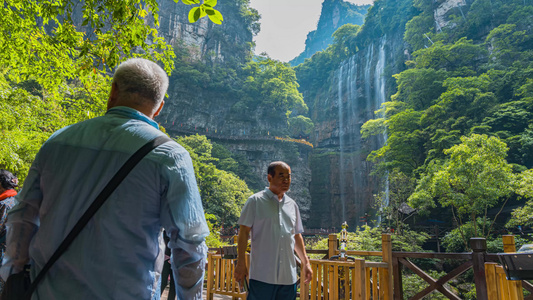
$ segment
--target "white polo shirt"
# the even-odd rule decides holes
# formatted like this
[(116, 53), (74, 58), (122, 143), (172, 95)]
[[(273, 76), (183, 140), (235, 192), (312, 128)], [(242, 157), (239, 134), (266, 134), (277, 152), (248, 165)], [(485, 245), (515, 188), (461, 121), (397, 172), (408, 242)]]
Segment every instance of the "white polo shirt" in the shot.
[(280, 202), (277, 197), (268, 187), (266, 189), (251, 196), (246, 202), (241, 213), (238, 223), (251, 228), (251, 246), (250, 279), (252, 279), (271, 284), (276, 284), (287, 285), (296, 283), (297, 279), (296, 268), (296, 262), (294, 252), (295, 241), (294, 235), (304, 232), (301, 220), (298, 206), (295, 201), (285, 194)]

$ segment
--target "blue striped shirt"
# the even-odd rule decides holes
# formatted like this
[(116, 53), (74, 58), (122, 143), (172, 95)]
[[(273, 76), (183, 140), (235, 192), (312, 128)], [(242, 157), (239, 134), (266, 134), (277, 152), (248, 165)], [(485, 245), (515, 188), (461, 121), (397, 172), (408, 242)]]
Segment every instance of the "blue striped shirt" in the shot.
[[(171, 237), (169, 245), (172, 250), (172, 261), (179, 299), (201, 299), (206, 252), (205, 237), (209, 234), (190, 156), (184, 148), (175, 142), (167, 142), (145, 156), (107, 200), (41, 282), (32, 299), (160, 299), (159, 279), (164, 257), (164, 245), (161, 233), (163, 227)], [(35, 277), (74, 225), (115, 173), (132, 154), (148, 141), (163, 134), (154, 121), (136, 110), (125, 107), (116, 107), (109, 110), (106, 115), (72, 125), (58, 131), (42, 146), (32, 165), (23, 187), (17, 198), (20, 203), (10, 211), (8, 219), (7, 252), (0, 273), (4, 279), (11, 273), (18, 272), (31, 258), (32, 266), (31, 277)]]

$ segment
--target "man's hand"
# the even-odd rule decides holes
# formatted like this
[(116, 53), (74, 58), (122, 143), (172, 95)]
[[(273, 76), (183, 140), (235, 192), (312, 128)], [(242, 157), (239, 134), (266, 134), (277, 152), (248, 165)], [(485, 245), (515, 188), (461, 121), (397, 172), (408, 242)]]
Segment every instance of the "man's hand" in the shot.
[(242, 283), (245, 278), (248, 274), (248, 270), (246, 266), (246, 249), (248, 244), (248, 240), (251, 228), (243, 225), (240, 226), (238, 241), (238, 256), (237, 265), (235, 269), (234, 276), (237, 282)]
[(248, 269), (247, 269), (245, 261), (238, 261), (237, 265), (235, 269), (234, 276), (236, 281), (242, 284), (248, 274)]
[(300, 258), (301, 263), (301, 267), (303, 270), (305, 275), (304, 283), (308, 283), (311, 281), (313, 274), (306, 252), (304, 243), (303, 238), (300, 234), (296, 234), (295, 237), (295, 251), (299, 258)]
[(304, 275), (305, 277), (304, 282), (307, 284), (311, 281), (313, 276), (313, 272), (309, 263), (306, 264), (301, 266), (304, 271)]

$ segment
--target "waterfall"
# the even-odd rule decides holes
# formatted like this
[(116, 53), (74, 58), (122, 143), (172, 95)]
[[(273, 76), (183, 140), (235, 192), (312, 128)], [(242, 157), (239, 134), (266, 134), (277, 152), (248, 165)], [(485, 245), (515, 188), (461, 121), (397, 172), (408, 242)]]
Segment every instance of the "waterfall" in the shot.
[[(338, 94), (337, 98), (338, 114), (338, 126), (339, 148), (339, 153), (340, 157), (339, 171), (340, 179), (345, 174), (344, 155), (345, 151), (344, 138), (344, 129), (345, 125), (344, 122), (343, 95), (342, 89), (343, 77), (343, 65), (341, 65), (339, 70), (338, 77)], [(343, 179), (339, 180), (340, 188), (339, 186), (340, 193), (340, 197), (342, 216), (342, 220), (340, 221), (346, 220), (346, 197), (345, 190), (346, 184)]]
[[(323, 210), (312, 213), (317, 219), (325, 219), (316, 223), (338, 227), (346, 220), (352, 228), (362, 224), (360, 219), (366, 213), (373, 214), (373, 195), (381, 191), (388, 195), (388, 187), (387, 178), (381, 178), (371, 175), (373, 164), (366, 161), (368, 153), (385, 145), (387, 138), (386, 134), (366, 140), (362, 140), (360, 132), (363, 124), (370, 119), (377, 117), (374, 112), (379, 109), (386, 100), (386, 84), (387, 80), (384, 75), (387, 55), (386, 39), (384, 38), (368, 46), (364, 49), (340, 64), (332, 77), (333, 81), (330, 90), (331, 102), (324, 98), (332, 113), (336, 114), (336, 124), (325, 125), (333, 127), (331, 145), (336, 154), (331, 161), (334, 165), (329, 182), (333, 185), (329, 193), (332, 201), (328, 208), (322, 206)], [(330, 213), (329, 218), (324, 218), (326, 211)]]
[[(384, 73), (384, 69), (386, 64), (385, 51), (384, 49), (386, 41), (385, 36), (381, 40), (377, 63), (374, 77), (375, 83), (375, 99), (377, 108), (381, 108), (384, 102), (386, 102), (385, 87), (386, 81)], [(389, 202), (389, 188), (388, 173), (385, 179), (385, 198), (382, 204), (384, 206), (388, 206)], [(378, 140), (378, 144), (377, 147), (379, 148), (383, 147), (386, 143), (388, 136), (385, 130), (382, 135)], [(386, 117), (383, 115), (379, 115), (378, 117)]]

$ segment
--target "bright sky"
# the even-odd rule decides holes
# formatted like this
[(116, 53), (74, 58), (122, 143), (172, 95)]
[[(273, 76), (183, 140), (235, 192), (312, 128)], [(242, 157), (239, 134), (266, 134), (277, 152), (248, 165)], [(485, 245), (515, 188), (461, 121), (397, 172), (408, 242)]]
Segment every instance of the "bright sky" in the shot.
[[(255, 38), (256, 46), (255, 53), (259, 54), (266, 51), (271, 58), (287, 62), (301, 53), (305, 48), (305, 40), (309, 32), (316, 29), (320, 14), (323, 0), (250, 0), (250, 6), (258, 10), (261, 17), (261, 31)], [(344, 0), (356, 4), (372, 4), (373, 0)]]

